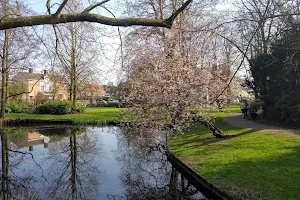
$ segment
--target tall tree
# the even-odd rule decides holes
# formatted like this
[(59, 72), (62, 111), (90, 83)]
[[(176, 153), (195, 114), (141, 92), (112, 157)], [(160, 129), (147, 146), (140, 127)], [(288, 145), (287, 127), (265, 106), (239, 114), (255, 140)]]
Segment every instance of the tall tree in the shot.
[[(191, 120), (191, 110), (197, 108), (203, 108), (207, 103), (206, 92), (210, 77), (208, 73), (212, 72), (204, 66), (200, 66), (200, 52), (204, 50), (199, 48), (199, 41), (203, 41), (200, 34), (188, 30), (191, 29), (196, 29), (197, 21), (200, 17), (199, 10), (202, 5), (198, 5), (181, 13), (171, 29), (167, 30), (156, 28), (150, 28), (146, 29), (142, 32), (138, 30), (130, 34), (128, 41), (132, 46), (126, 53), (133, 57), (128, 56), (128, 75), (129, 91), (124, 99), (131, 107), (139, 109), (133, 109), (134, 115), (145, 120), (169, 123), (176, 132), (180, 132)], [(163, 18), (164, 14), (172, 11), (168, 10), (168, 5), (172, 5), (174, 9), (182, 4), (178, 1), (169, 1), (165, 0), (157, 3), (153, 1), (145, 3), (141, 7), (148, 11), (141, 12), (140, 16), (153, 14), (157, 18)], [(196, 119), (206, 123), (207, 121), (202, 117)], [(205, 47), (205, 43), (200, 43)], [(150, 9), (154, 10), (149, 13)]]
[[(9, 92), (9, 86), (8, 88), (10, 76), (13, 72), (19, 71), (21, 67), (22, 68), (26, 67), (26, 63), (28, 58), (34, 51), (37, 44), (29, 31), (22, 28), (17, 29), (13, 29), (5, 30), (0, 32), (0, 40), (2, 48), (2, 52), (0, 52), (1, 62), (1, 105), (0, 118), (4, 118), (5, 114), (5, 110), (8, 98), (10, 97)], [(26, 13), (21, 4), (17, 2), (1, 1), (0, 6), (1, 13), (0, 16), (2, 18), (6, 18), (7, 16), (16, 15), (23, 13)]]
[[(58, 42), (56, 47), (56, 51), (59, 63), (57, 64), (60, 66), (58, 70), (68, 79), (69, 87), (69, 97), (72, 102), (72, 107), (75, 112), (75, 110), (78, 90), (83, 83), (88, 81), (95, 75), (94, 70), (94, 66), (97, 66), (96, 59), (100, 57), (98, 57), (99, 49), (97, 49), (97, 44), (100, 43), (96, 40), (99, 35), (95, 35), (96, 29), (93, 25), (86, 23), (70, 23), (66, 25), (59, 25), (55, 27), (58, 31), (57, 36)], [(73, 10), (78, 10), (82, 6), (78, 2), (73, 0), (68, 2), (63, 12), (70, 13), (75, 11)]]

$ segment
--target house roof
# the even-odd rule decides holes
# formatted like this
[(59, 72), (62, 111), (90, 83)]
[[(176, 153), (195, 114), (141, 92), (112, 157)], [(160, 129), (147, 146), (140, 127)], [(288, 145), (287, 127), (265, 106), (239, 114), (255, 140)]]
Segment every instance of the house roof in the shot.
[(23, 72), (18, 72), (15, 76), (15, 77), (19, 77), (24, 78), (28, 80), (29, 79), (39, 80), (43, 80), (44, 74), (35, 73)]
[[(44, 80), (44, 78), (45, 74), (39, 73), (20, 72), (18, 72), (13, 78), (13, 79), (24, 80), (24, 79), (27, 80), (31, 79), (36, 80)], [(47, 76), (48, 76), (50, 80), (55, 81), (61, 82), (65, 81), (62, 76), (55, 74), (47, 74)]]
[(55, 74), (48, 74), (49, 79), (53, 81), (64, 82), (66, 81), (61, 75)]

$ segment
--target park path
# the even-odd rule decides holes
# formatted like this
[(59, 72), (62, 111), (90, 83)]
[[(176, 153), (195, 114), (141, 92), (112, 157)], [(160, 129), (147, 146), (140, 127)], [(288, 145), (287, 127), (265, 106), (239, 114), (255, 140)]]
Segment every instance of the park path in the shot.
[(298, 129), (291, 129), (273, 126), (272, 125), (268, 125), (251, 120), (246, 119), (242, 119), (241, 114), (234, 114), (236, 115), (232, 115), (224, 117), (224, 122), (232, 126), (242, 128), (248, 128), (252, 130), (253, 131), (258, 131), (270, 133), (287, 136), (300, 136), (300, 130)]

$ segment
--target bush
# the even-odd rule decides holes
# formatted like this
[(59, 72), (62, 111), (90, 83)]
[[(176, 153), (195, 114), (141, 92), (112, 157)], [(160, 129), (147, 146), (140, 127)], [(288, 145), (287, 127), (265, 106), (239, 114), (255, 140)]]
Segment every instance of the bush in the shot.
[(8, 113), (27, 113), (28, 109), (28, 107), (27, 106), (23, 104), (13, 103), (8, 103), (6, 106), (5, 112)]
[(61, 115), (75, 113), (83, 113), (85, 109), (84, 105), (80, 104), (81, 103), (76, 103), (76, 107), (75, 110), (72, 110), (72, 103), (69, 101), (53, 101), (55, 102), (51, 102), (40, 105), (35, 108), (34, 113), (39, 114), (44, 114)]
[(84, 113), (86, 107), (82, 104), (80, 103), (76, 103), (76, 107), (75, 112), (78, 113)]
[(262, 106), (264, 109), (265, 107), (265, 103), (261, 100), (257, 99), (257, 100), (250, 101), (249, 104), (248, 110), (249, 108), (249, 110), (253, 109), (257, 110)]
[(120, 104), (118, 100), (98, 100), (97, 103), (96, 107), (120, 107), (119, 103)]
[(271, 110), (271, 112), (270, 113), (272, 118), (285, 121), (289, 123), (299, 123), (300, 121), (300, 93), (293, 92), (283, 96), (275, 105)]
[(47, 114), (58, 115), (62, 115), (71, 113), (71, 109), (72, 105), (71, 102), (67, 101), (53, 101), (55, 102), (51, 102), (43, 104), (42, 104), (36, 107), (34, 112), (37, 114)]

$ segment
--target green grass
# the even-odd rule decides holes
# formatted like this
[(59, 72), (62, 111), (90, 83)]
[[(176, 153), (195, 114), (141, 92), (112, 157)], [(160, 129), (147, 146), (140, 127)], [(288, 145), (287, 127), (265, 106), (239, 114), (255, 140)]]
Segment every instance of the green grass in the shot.
[(216, 186), (234, 196), (240, 199), (280, 199), (285, 200), (300, 199), (298, 179), (300, 181), (300, 137), (291, 137), (252, 131), (248, 129), (244, 129), (232, 127), (226, 124), (222, 121), (222, 117), (232, 113), (236, 113), (239, 109), (231, 108), (220, 114), (212, 113), (216, 118), (217, 125), (227, 134), (233, 136), (226, 139), (215, 139), (209, 131), (204, 127), (200, 125), (196, 125), (189, 131), (185, 134), (172, 139), (169, 143), (172, 152), (188, 165), (196, 171), (203, 177)]
[(119, 118), (121, 109), (119, 108), (87, 108), (83, 114), (78, 114), (58, 115), (36, 114), (29, 114), (25, 113), (17, 114), (6, 114), (6, 118), (9, 119), (28, 119), (47, 120), (62, 120), (71, 121), (75, 124), (104, 124), (108, 122), (115, 122), (119, 121)]

